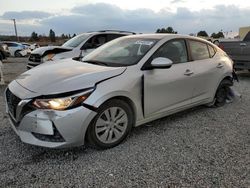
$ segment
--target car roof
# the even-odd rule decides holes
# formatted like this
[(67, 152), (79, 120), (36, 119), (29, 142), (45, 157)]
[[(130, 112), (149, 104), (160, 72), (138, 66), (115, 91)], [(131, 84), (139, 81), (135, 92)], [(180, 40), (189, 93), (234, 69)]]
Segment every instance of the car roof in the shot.
[(134, 38), (149, 39), (155, 39), (159, 40), (166, 39), (184, 38), (188, 39), (192, 39), (199, 40), (204, 42), (208, 42), (209, 41), (200, 38), (187, 35), (177, 34), (157, 34), (153, 33), (155, 34), (141, 34), (126, 36), (128, 38)]
[(83, 33), (78, 34), (77, 36), (87, 34), (91, 35), (100, 34), (116, 34), (129, 35), (133, 35), (137, 33), (128, 31), (112, 30), (102, 30), (100, 31), (91, 31)]
[(22, 44), (20, 42), (8, 41), (3, 41), (3, 43), (9, 43)]

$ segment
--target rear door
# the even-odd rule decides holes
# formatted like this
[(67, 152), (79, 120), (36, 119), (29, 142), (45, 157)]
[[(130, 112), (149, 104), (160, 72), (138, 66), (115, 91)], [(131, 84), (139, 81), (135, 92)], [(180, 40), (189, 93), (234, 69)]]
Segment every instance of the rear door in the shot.
[(220, 59), (218, 55), (216, 55), (216, 49), (212, 46), (207, 43), (201, 41), (195, 40), (188, 40), (189, 42), (189, 46), (190, 52), (192, 59), (192, 63), (194, 67), (195, 74), (194, 75), (193, 83), (195, 87), (194, 90), (192, 102), (195, 103), (211, 98), (212, 92), (217, 85), (218, 81), (219, 81), (224, 69), (224, 62)]

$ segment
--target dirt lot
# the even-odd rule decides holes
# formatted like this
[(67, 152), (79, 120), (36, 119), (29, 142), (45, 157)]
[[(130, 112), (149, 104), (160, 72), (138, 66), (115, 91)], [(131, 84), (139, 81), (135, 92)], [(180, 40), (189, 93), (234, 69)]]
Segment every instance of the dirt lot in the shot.
[[(1, 105), (0, 110), (0, 187), (250, 187), (250, 72), (240, 72), (240, 83), (234, 86), (242, 95), (241, 99), (237, 97), (234, 102), (220, 108), (207, 108), (202, 106), (164, 118), (134, 129), (126, 142), (112, 149), (100, 151), (82, 147), (64, 150), (52, 150), (23, 144), (11, 129), (5, 111), (3, 98), (4, 86), (0, 86), (1, 95), (0, 100)], [(11, 59), (4, 64), (5, 81), (9, 82), (26, 69), (26, 59)]]

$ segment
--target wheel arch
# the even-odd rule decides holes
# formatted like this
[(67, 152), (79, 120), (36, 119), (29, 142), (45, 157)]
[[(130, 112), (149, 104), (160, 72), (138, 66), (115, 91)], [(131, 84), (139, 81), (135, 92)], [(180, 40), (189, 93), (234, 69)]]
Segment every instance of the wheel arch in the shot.
[(217, 85), (213, 93), (213, 99), (215, 97), (216, 93), (216, 92), (218, 88), (222, 81), (223, 82), (225, 80), (227, 80), (231, 82), (231, 87), (233, 84), (233, 79), (232, 75), (226, 74), (228, 75), (226, 75), (223, 77), (222, 78), (217, 84)]
[[(127, 104), (128, 104), (132, 111), (133, 115), (133, 122), (132, 126), (133, 128), (136, 124), (136, 106), (134, 102), (128, 97), (123, 95), (117, 95), (119, 96), (114, 96), (109, 98), (105, 100), (103, 100), (103, 101), (96, 109), (96, 113), (97, 111), (98, 113), (98, 109), (103, 105), (108, 102), (112, 100), (120, 100), (126, 103)], [(84, 143), (90, 143), (90, 141), (88, 135), (87, 135), (91, 125), (92, 124), (94, 119), (95, 119), (95, 115), (87, 127), (84, 134)], [(99, 113), (95, 114), (97, 115)]]

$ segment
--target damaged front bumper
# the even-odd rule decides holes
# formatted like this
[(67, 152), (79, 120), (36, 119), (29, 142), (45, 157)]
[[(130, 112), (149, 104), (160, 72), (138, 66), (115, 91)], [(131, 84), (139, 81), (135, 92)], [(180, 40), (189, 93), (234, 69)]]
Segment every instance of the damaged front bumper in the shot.
[[(73, 109), (62, 111), (51, 110), (47, 110), (31, 108), (30, 105), (31, 100), (24, 100), (20, 99), (14, 95), (11, 91), (7, 89), (5, 93), (6, 101), (6, 111), (9, 115), (10, 122), (13, 129), (23, 142), (26, 143), (38, 146), (53, 148), (62, 148), (67, 147), (84, 145), (85, 138), (85, 134), (88, 126), (96, 114), (96, 112), (82, 106)], [(10, 96), (11, 98), (12, 102), (10, 102)]]

